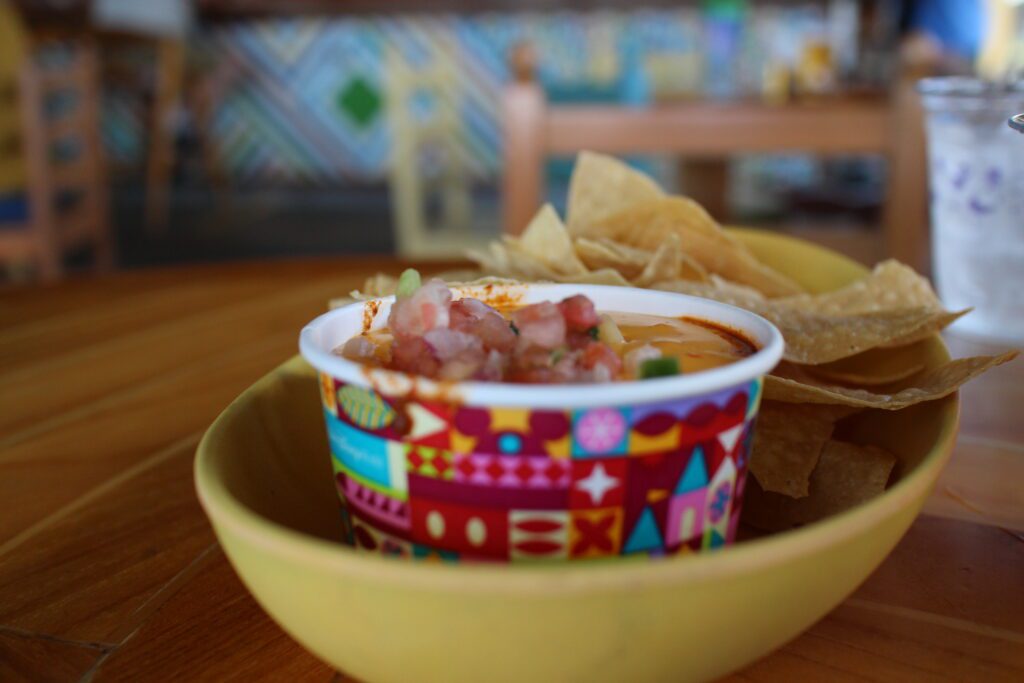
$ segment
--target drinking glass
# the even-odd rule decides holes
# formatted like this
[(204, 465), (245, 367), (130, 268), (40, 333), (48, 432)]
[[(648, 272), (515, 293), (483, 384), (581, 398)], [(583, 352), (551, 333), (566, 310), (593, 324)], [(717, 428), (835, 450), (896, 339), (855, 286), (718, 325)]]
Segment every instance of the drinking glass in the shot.
[(1024, 110), (1024, 83), (992, 83), (966, 77), (926, 78), (918, 84), (926, 114), (931, 204), (933, 270), (939, 295), (947, 307), (957, 310), (973, 306), (975, 311), (955, 322), (954, 329), (988, 338), (1024, 342), (1024, 140), (1006, 123), (1009, 118)]

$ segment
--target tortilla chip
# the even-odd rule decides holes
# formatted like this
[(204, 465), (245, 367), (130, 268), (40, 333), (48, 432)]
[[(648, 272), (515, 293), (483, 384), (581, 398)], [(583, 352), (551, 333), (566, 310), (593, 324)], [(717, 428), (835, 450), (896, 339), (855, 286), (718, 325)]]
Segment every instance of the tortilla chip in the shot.
[(921, 339), (935, 333), (949, 320), (949, 314), (922, 308), (874, 312), (843, 316), (821, 315), (794, 310), (784, 311), (769, 308), (759, 312), (775, 324), (782, 333), (786, 343), (784, 358), (788, 361), (814, 365), (827, 363), (852, 356), (871, 349), (905, 339)]
[(763, 530), (776, 531), (814, 522), (852, 508), (882, 494), (885, 489), (896, 460), (895, 456), (880, 448), (832, 440), (825, 444), (816, 467), (810, 477), (809, 493), (806, 497), (795, 499), (778, 493), (766, 492), (755, 482), (749, 482), (745, 494), (742, 519), (746, 523)]
[(527, 282), (551, 282), (608, 285), (619, 286), (629, 286), (629, 282), (616, 270), (608, 268), (592, 271), (584, 270), (569, 274), (557, 273), (546, 264), (523, 252), (519, 244), (511, 241), (505, 244), (491, 243), (489, 252), (470, 252), (469, 257), (478, 262), (483, 270), (496, 276)]
[[(596, 220), (585, 227), (584, 236), (606, 238), (648, 251), (654, 251), (661, 245), (669, 234), (675, 234), (685, 242), (687, 237), (709, 241), (716, 245), (725, 246), (726, 250), (749, 254), (748, 250), (732, 237), (725, 233), (705, 210), (690, 198), (679, 196), (664, 196), (636, 203)], [(710, 263), (725, 262), (728, 258), (727, 254), (706, 253), (705, 257)]]
[[(562, 275), (546, 263), (539, 261), (523, 251), (517, 244), (506, 244), (506, 255), (509, 265), (509, 271), (503, 275), (531, 281), (555, 281)], [(586, 273), (583, 269), (579, 274)]]
[[(840, 289), (820, 294), (802, 294), (772, 299), (772, 305), (778, 308), (796, 309), (826, 315), (830, 314), (841, 315), (876, 312), (912, 308), (926, 308), (930, 310), (942, 310), (942, 306), (927, 280), (908, 267), (896, 261), (890, 260), (877, 265), (871, 275)], [(725, 283), (712, 276), (712, 280), (723, 287), (713, 287), (704, 292), (688, 292), (738, 305), (763, 299), (755, 290), (746, 290), (750, 297), (746, 297), (737, 283)], [(723, 295), (721, 288), (727, 290)]]
[(470, 249), (466, 251), (467, 258), (476, 263), (483, 272), (493, 275), (502, 276), (507, 276), (509, 267), (505, 246), (499, 242), (491, 242), (486, 251), (474, 249)]
[(602, 269), (569, 276), (560, 276), (554, 279), (562, 283), (589, 284), (602, 285), (621, 286), (628, 287), (629, 283), (618, 271), (611, 269)]
[(676, 279), (679, 275), (682, 265), (682, 254), (680, 241), (678, 236), (673, 234), (660, 246), (650, 259), (641, 273), (633, 280), (633, 284), (640, 287), (646, 287), (657, 281)]
[(761, 406), (758, 414), (750, 463), (750, 472), (764, 490), (796, 498), (807, 496), (810, 476), (818, 462), (822, 450), (831, 437), (836, 421), (856, 410), (840, 406), (788, 404), (766, 401)]
[(652, 283), (651, 288), (666, 291), (672, 291), (693, 296), (697, 296), (714, 300), (743, 308), (759, 314), (765, 309), (766, 298), (755, 290), (729, 281), (712, 274), (707, 282), (697, 282), (685, 280), (675, 280)]
[(925, 325), (903, 336), (885, 343), (883, 347), (890, 348), (907, 346), (929, 338), (946, 327), (959, 318), (974, 309), (966, 309), (959, 311), (947, 311), (940, 309), (931, 308), (933, 315), (929, 324)]
[(777, 304), (825, 314), (847, 314), (873, 312), (918, 307), (939, 310), (943, 308), (929, 281), (909, 267), (895, 260), (887, 260), (877, 265), (870, 275), (847, 286), (834, 291), (816, 295), (805, 294), (779, 299)]
[(535, 259), (560, 275), (570, 275), (587, 272), (586, 268), (577, 256), (567, 231), (560, 218), (550, 204), (545, 204), (531, 221), (521, 236), (517, 238), (506, 238), (524, 254)]
[(824, 365), (808, 366), (804, 368), (815, 377), (829, 384), (844, 384), (860, 386), (877, 386), (895, 383), (906, 379), (923, 370), (926, 365), (920, 360), (922, 351), (919, 345), (910, 345), (898, 349), (888, 348), (874, 349)]
[(365, 281), (361, 291), (364, 296), (369, 298), (393, 295), (397, 287), (398, 279), (390, 275), (382, 273), (378, 273), (368, 278)]
[(495, 276), (509, 277), (526, 281), (556, 281), (561, 276), (585, 275), (589, 270), (577, 257), (572, 243), (558, 215), (550, 205), (546, 205), (536, 214), (521, 237), (505, 236), (501, 242), (490, 242), (487, 251), (470, 250), (466, 252), (467, 257), (477, 263), (482, 271)]
[(621, 161), (610, 156), (584, 151), (578, 155), (570, 181), (567, 203), (567, 221), (569, 232), (575, 236), (583, 234), (586, 227), (606, 217), (640, 202), (664, 196), (662, 190), (652, 179)]
[(617, 271), (627, 279), (631, 279), (640, 275), (653, 255), (649, 252), (634, 248), (606, 239), (576, 238), (574, 242), (575, 251), (580, 260), (589, 268), (595, 270), (611, 268)]
[(631, 247), (603, 238), (592, 239), (586, 238), (577, 238), (574, 242), (577, 255), (588, 268), (594, 269), (613, 268), (636, 286), (649, 287), (660, 281), (705, 282), (709, 279), (708, 273), (701, 265), (682, 251), (677, 239), (674, 235), (672, 240), (663, 245), (654, 253)]
[(1018, 351), (1011, 351), (997, 356), (981, 356), (958, 359), (921, 373), (913, 378), (910, 385), (892, 393), (878, 393), (862, 389), (823, 383), (812, 376), (805, 369), (789, 364), (781, 365), (765, 380), (764, 399), (795, 403), (822, 403), (891, 410), (897, 410), (919, 403), (943, 398), (954, 392), (964, 383), (990, 369), (1014, 359), (1018, 356)]
[(843, 359), (878, 347), (929, 337), (959, 315), (923, 308), (871, 312), (843, 316), (818, 314), (777, 305), (775, 300), (764, 299), (747, 288), (734, 285), (723, 287), (721, 281), (717, 284), (674, 281), (655, 283), (654, 288), (704, 297), (741, 307), (763, 316), (778, 327), (786, 343), (784, 358), (792, 362), (818, 365)]
[(510, 240), (504, 243), (492, 242), (487, 252), (471, 251), (467, 253), (468, 257), (477, 262), (483, 271), (493, 276), (509, 277), (525, 281), (555, 281), (560, 275), (545, 263), (538, 260), (523, 251), (517, 242)]
[(384, 273), (378, 273), (367, 278), (361, 289), (351, 291), (348, 296), (329, 299), (328, 303), (329, 309), (339, 308), (358, 301), (363, 301), (374, 298), (392, 295), (397, 287), (397, 278)]
[(853, 371), (845, 372), (841, 370), (829, 368), (823, 370), (824, 366), (808, 366), (814, 376), (830, 384), (840, 384), (867, 387), (877, 387), (902, 381), (922, 371), (926, 365), (922, 363), (913, 363), (901, 368), (894, 368), (887, 374), (883, 372), (861, 372)]
[(749, 285), (769, 296), (781, 296), (799, 293), (800, 289), (793, 281), (757, 260), (741, 243), (723, 231), (718, 225), (696, 202), (684, 197), (663, 197), (638, 203), (587, 224), (581, 228), (580, 235), (592, 238), (601, 237), (649, 251), (656, 251), (672, 233), (680, 238), (683, 251), (709, 272), (717, 273), (738, 283)]
[[(679, 270), (678, 277), (685, 281), (706, 282), (712, 277), (702, 265), (690, 256), (681, 250), (679, 253)], [(644, 286), (650, 287), (649, 284)]]

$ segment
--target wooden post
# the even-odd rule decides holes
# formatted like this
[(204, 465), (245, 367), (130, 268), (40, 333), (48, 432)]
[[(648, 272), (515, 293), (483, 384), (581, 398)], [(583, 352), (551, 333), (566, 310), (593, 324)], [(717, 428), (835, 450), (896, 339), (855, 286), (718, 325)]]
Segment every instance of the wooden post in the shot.
[(904, 80), (897, 85), (892, 97), (892, 107), (886, 197), (883, 215), (885, 250), (888, 256), (904, 262), (920, 271), (927, 271), (929, 267), (928, 169), (925, 152), (925, 142), (922, 105), (912, 81)]
[(521, 44), (513, 48), (510, 63), (515, 81), (503, 90), (502, 112), (503, 130), (503, 231), (514, 235), (522, 232), (542, 202), (544, 182), (544, 165), (546, 143), (545, 98), (542, 88), (533, 80), (535, 57), (529, 45)]
[(503, 136), (504, 144), (503, 161), (504, 231), (511, 234), (520, 234), (542, 203), (544, 179), (544, 96), (539, 85), (518, 83), (507, 88), (503, 96)]
[(703, 206), (710, 215), (720, 222), (726, 222), (728, 218), (728, 196), (730, 177), (729, 158), (693, 158), (684, 156), (679, 159), (677, 168), (679, 173), (680, 191)]

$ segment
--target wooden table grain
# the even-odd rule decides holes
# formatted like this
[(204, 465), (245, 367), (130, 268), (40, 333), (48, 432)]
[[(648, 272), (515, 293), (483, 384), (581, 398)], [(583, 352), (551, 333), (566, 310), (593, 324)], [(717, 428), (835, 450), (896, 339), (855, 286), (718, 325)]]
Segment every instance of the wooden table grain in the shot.
[[(273, 679), (295, 681), (347, 681), (297, 645), (264, 614), (242, 586), (219, 547), (193, 493), (192, 460), (198, 438), (223, 407), (253, 381), (296, 352), (296, 331), (334, 296), (347, 292), (376, 270), (397, 268), (394, 260), (370, 259), (219, 266), (128, 273), (0, 294), (0, 680), (69, 681)], [(848, 600), (797, 639), (727, 680), (767, 681), (1024, 680), (1024, 362), (1017, 361), (964, 388), (962, 429), (955, 453), (923, 513), (885, 563)], [(999, 349), (949, 336), (957, 356)]]

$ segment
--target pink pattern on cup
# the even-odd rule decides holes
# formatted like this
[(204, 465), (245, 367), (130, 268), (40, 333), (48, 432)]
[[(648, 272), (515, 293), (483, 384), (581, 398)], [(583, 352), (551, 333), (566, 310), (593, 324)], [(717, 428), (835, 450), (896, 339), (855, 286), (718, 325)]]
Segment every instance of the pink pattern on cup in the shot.
[(608, 408), (599, 408), (587, 412), (578, 420), (575, 431), (575, 437), (578, 443), (589, 452), (598, 453), (610, 451), (621, 443), (625, 435), (627, 426), (625, 419), (621, 412)]

